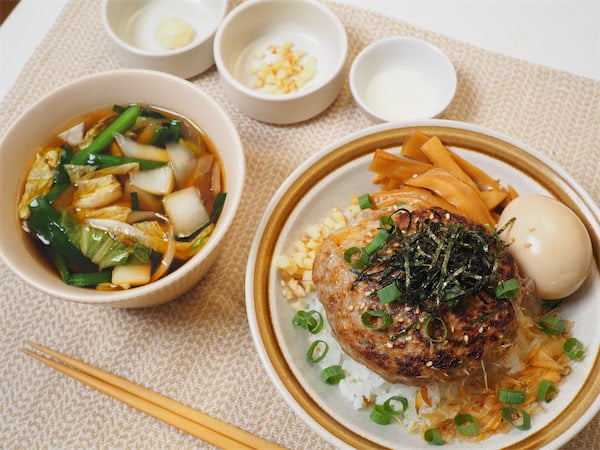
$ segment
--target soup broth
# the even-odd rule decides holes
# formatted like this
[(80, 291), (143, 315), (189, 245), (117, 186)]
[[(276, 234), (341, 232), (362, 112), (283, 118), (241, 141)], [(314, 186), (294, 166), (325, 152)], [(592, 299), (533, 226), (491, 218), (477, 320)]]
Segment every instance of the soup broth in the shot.
[(125, 289), (151, 282), (173, 271), (199, 251), (210, 237), (226, 197), (224, 175), (221, 160), (209, 137), (188, 119), (165, 109), (144, 105), (115, 106), (89, 112), (67, 123), (38, 150), (26, 177), (17, 209), (25, 231), (43, 256), (50, 259), (61, 277), (67, 284), (105, 289)]

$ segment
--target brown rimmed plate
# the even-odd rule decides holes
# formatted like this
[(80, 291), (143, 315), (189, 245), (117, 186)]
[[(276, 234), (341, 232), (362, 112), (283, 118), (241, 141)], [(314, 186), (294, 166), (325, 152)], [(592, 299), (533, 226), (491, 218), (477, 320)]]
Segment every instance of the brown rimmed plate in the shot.
[(271, 378), (285, 399), (303, 420), (338, 448), (430, 448), (421, 436), (396, 425), (380, 426), (370, 421), (368, 409), (354, 410), (348, 400), (342, 398), (337, 389), (322, 382), (319, 377), (319, 370), (306, 361), (305, 352), (307, 347), (306, 332), (292, 325), (293, 309), (283, 296), (279, 274), (273, 262), (278, 255), (292, 253), (294, 241), (301, 236), (309, 225), (319, 223), (336, 207), (342, 210), (349, 206), (352, 196), (379, 189), (372, 182), (373, 175), (368, 169), (374, 150), (380, 148), (397, 151), (413, 129), (417, 128), (429, 135), (436, 135), (454, 151), (499, 179), (503, 185), (511, 184), (520, 194), (541, 193), (552, 195), (573, 209), (585, 223), (594, 245), (594, 265), (590, 276), (582, 288), (561, 306), (561, 317), (574, 322), (572, 334), (585, 344), (586, 358), (573, 364), (573, 371), (559, 386), (559, 396), (541, 412), (533, 417), (531, 430), (499, 434), (479, 443), (467, 440), (444, 448), (492, 448), (521, 449), (557, 448), (565, 444), (600, 411), (600, 334), (595, 331), (600, 319), (598, 303), (600, 296), (600, 211), (591, 198), (564, 170), (528, 146), (494, 132), (471, 125), (452, 121), (429, 120), (410, 123), (389, 123), (364, 130), (347, 137), (318, 153), (297, 168), (279, 189), (267, 207), (251, 247), (246, 276), (246, 297), (248, 318), (257, 350)]

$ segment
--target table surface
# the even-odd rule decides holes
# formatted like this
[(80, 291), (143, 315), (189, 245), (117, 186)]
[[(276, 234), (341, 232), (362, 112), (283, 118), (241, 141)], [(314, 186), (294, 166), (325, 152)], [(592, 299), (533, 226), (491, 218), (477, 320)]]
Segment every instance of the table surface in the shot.
[[(301, 420), (302, 415), (287, 406), (267, 376), (254, 348), (243, 309), (245, 256), (264, 206), (291, 170), (317, 151), (351, 132), (373, 125), (357, 108), (346, 85), (337, 101), (318, 120), (283, 128), (256, 123), (231, 107), (219, 86), (215, 69), (195, 80), (233, 117), (248, 155), (247, 198), (232, 232), (240, 239), (224, 248), (221, 261), (197, 290), (163, 307), (139, 311), (122, 311), (55, 302), (23, 284), (0, 263), (0, 323), (5, 324), (0, 342), (0, 441), (9, 448), (205, 448), (201, 442), (95, 392), (30, 361), (20, 350), (25, 340), (35, 341), (79, 358), (226, 421), (291, 448), (331, 448)], [(389, 14), (394, 20), (368, 13), (358, 16), (349, 8), (335, 5), (349, 32), (352, 56), (368, 42), (399, 32), (422, 36), (421, 29), (431, 30), (427, 37), (447, 52), (462, 76), (455, 99), (444, 117), (485, 127), (526, 143), (564, 166), (598, 204), (600, 193), (599, 82), (600, 72), (598, 16), (599, 0), (337, 0), (344, 5), (358, 6)], [(13, 87), (0, 112), (0, 135), (20, 112), (55, 85), (82, 74), (119, 66), (111, 53), (97, 14), (100, 0), (72, 0), (59, 15), (67, 0), (23, 0), (0, 29), (0, 100)], [(566, 445), (565, 450), (598, 448), (600, 416)], [(242, 384), (239, 377), (213, 375), (243, 372)]]
[[(600, 0), (360, 0), (339, 0), (337, 2), (373, 10), (408, 22), (425, 29), (450, 36), (486, 49), (539, 64), (595, 79), (600, 81)], [(22, 0), (0, 28), (0, 100), (13, 85), (25, 63), (54, 22), (67, 0)]]

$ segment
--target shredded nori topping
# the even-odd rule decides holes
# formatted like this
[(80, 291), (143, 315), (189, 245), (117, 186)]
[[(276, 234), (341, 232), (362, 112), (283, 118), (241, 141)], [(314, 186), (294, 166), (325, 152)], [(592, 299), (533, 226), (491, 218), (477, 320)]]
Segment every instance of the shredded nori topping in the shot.
[[(499, 257), (506, 247), (496, 232), (480, 225), (472, 224), (465, 225), (445, 220), (438, 210), (433, 210), (427, 219), (414, 218), (410, 211), (400, 207), (389, 217), (393, 219), (398, 215), (404, 214), (408, 215), (407, 221), (382, 219), (381, 228), (389, 232), (389, 238), (375, 251), (371, 253), (365, 266), (359, 270), (353, 269), (357, 276), (354, 284), (365, 281), (371, 283), (376, 287), (375, 291), (395, 283), (398, 293), (397, 301), (403, 304), (420, 307), (424, 310), (435, 314), (442, 303), (451, 309), (465, 298), (485, 292), (494, 298), (494, 290), (499, 281), (498, 268)], [(402, 229), (396, 225), (405, 222), (406, 226)]]

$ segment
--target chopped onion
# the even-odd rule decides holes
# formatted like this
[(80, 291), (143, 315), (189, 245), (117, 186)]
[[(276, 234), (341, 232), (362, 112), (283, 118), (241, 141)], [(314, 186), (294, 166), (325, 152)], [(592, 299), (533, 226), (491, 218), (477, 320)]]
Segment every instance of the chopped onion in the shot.
[(178, 237), (188, 237), (211, 220), (203, 204), (199, 190), (195, 187), (189, 187), (172, 193), (163, 198), (163, 205), (167, 215), (174, 228), (175, 235)]
[(173, 171), (171, 167), (167, 165), (154, 169), (130, 173), (130, 181), (133, 186), (155, 195), (165, 195), (171, 193), (174, 188), (174, 180)]
[(202, 177), (209, 173), (212, 169), (212, 167), (214, 162), (214, 158), (211, 154), (207, 154), (197, 159), (196, 164), (194, 170), (194, 177), (197, 178)]
[(162, 211), (162, 204), (161, 200), (152, 194), (145, 191), (134, 186), (130, 182), (125, 184), (124, 193), (127, 198), (131, 198), (131, 194), (134, 193), (136, 194), (140, 210)]
[(173, 228), (170, 224), (167, 231), (167, 247), (164, 253), (159, 265), (154, 273), (151, 278), (151, 281), (155, 281), (161, 277), (166, 274), (173, 261), (175, 253), (176, 247), (176, 242), (173, 235)]
[(151, 281), (151, 263), (138, 265), (118, 265), (113, 268), (111, 282), (114, 285), (127, 289), (133, 286), (138, 286), (146, 284)]
[(193, 152), (183, 145), (178, 142), (168, 142), (166, 145), (166, 150), (173, 169), (176, 183), (180, 188), (186, 186), (189, 179), (194, 169), (194, 163), (196, 158)]
[(68, 129), (59, 134), (58, 137), (68, 144), (72, 146), (76, 146), (83, 140), (84, 134), (84, 122), (79, 122), (79, 123)]
[(218, 164), (214, 164), (213, 166), (211, 180), (211, 188), (212, 192), (216, 193), (221, 192), (221, 174), (220, 165)]
[(133, 223), (147, 221), (153, 221), (158, 220), (162, 222), (168, 222), (168, 219), (164, 216), (154, 211), (143, 211), (131, 210), (127, 216), (126, 221), (131, 224)]
[(215, 160), (215, 158), (211, 155), (205, 155), (197, 159), (192, 176), (192, 183), (198, 187), (200, 191), (204, 191), (208, 190), (211, 186), (212, 170)]
[(114, 137), (125, 156), (134, 158), (158, 161), (165, 162), (169, 162), (169, 157), (166, 150), (150, 145), (140, 144), (133, 140), (126, 137), (119, 133), (113, 133)]

